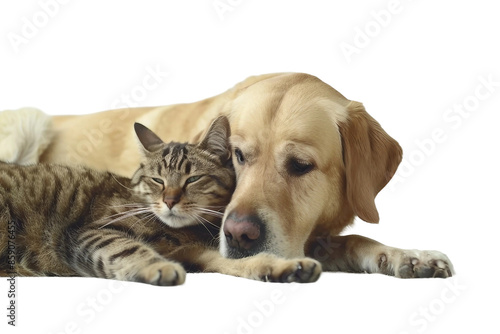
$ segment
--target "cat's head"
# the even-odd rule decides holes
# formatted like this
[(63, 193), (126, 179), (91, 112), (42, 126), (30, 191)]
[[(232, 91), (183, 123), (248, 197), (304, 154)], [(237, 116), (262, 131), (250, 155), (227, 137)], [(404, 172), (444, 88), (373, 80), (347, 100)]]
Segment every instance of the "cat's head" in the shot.
[(214, 121), (200, 143), (196, 145), (192, 144), (171, 142), (166, 144), (154, 133), (143, 125), (136, 123), (134, 127), (142, 149), (143, 157), (141, 165), (132, 178), (132, 184), (135, 192), (147, 202), (153, 213), (167, 225), (176, 228), (208, 222), (219, 224), (225, 207), (229, 202), (235, 187), (235, 175), (231, 160), (231, 152), (229, 144), (230, 127), (226, 117), (222, 116)]

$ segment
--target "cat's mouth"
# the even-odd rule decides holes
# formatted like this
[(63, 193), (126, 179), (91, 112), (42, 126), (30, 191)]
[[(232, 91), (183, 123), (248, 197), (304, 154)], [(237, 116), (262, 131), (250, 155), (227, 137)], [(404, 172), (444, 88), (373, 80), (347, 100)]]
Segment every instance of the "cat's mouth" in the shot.
[(189, 226), (200, 225), (198, 224), (204, 225), (206, 224), (216, 228), (220, 228), (220, 219), (217, 215), (215, 219), (219, 219), (219, 223), (213, 218), (214, 216), (213, 214), (209, 214), (202, 212), (197, 212), (182, 206), (176, 207), (170, 209), (166, 207), (160, 207), (153, 210), (155, 214), (162, 222), (171, 227), (176, 228), (180, 228)]
[(175, 228), (179, 228), (191, 225), (195, 225), (196, 223), (193, 218), (187, 215), (184, 215), (176, 210), (163, 210), (155, 213), (162, 222), (171, 227)]

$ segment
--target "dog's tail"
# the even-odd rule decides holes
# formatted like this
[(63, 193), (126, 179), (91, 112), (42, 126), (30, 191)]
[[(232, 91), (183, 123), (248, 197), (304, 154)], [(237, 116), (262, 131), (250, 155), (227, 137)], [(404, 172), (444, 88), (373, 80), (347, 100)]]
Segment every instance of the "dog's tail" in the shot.
[(38, 162), (40, 157), (51, 142), (54, 134), (51, 117), (38, 109), (32, 108), (23, 108), (16, 110), (10, 110), (0, 111), (0, 160), (7, 162), (23, 165), (34, 164)]

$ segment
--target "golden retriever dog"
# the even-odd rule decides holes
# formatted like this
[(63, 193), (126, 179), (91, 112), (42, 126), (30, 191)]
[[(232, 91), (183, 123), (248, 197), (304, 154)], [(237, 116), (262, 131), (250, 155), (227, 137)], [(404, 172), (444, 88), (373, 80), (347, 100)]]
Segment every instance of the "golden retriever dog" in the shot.
[(231, 130), (230, 140), (237, 179), (236, 189), (225, 212), (220, 233), (220, 252), (224, 257), (234, 259), (246, 258), (261, 253), (269, 253), (282, 258), (310, 257), (320, 261), (323, 270), (334, 271), (380, 273), (403, 278), (432, 277), (450, 277), (453, 273), (453, 267), (446, 255), (437, 251), (406, 250), (390, 247), (364, 237), (355, 235), (339, 236), (340, 232), (352, 223), (356, 216), (369, 223), (379, 223), (379, 215), (374, 201), (377, 194), (392, 178), (402, 158), (402, 149), (365, 110), (361, 103), (349, 100), (334, 89), (314, 76), (298, 73), (284, 73), (250, 77), (222, 94), (195, 103), (157, 107), (120, 109), (80, 116), (52, 116), (51, 131), (39, 128), (41, 146), (47, 139), (51, 143), (40, 156), (40, 161), (70, 164), (81, 164), (130, 176), (140, 163), (132, 127), (135, 121), (144, 124), (166, 140), (197, 142), (217, 116), (225, 115), (229, 118)]

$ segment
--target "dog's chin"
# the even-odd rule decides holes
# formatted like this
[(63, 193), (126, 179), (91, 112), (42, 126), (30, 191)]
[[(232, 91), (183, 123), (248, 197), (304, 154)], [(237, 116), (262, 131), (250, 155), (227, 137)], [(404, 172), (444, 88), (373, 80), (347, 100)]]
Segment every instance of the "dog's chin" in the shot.
[(286, 258), (291, 258), (304, 257), (303, 247), (298, 247), (295, 249), (290, 249), (288, 248), (282, 249), (278, 246), (284, 244), (268, 239), (264, 242), (256, 247), (252, 248), (248, 250), (243, 248), (237, 248), (229, 246), (225, 239), (221, 239), (219, 246), (219, 250), (221, 255), (226, 258), (235, 259), (239, 259), (248, 257), (256, 255), (260, 253), (265, 253), (274, 255), (279, 257)]
[(248, 257), (256, 255), (260, 253), (269, 253), (273, 254), (278, 255), (275, 251), (264, 246), (264, 245), (247, 250), (248, 249), (240, 248), (230, 247), (225, 240), (221, 241), (219, 248), (220, 253), (223, 257), (233, 259), (239, 259)]
[(226, 254), (222, 254), (224, 257), (232, 259), (239, 259), (252, 256), (257, 254), (258, 252), (249, 251), (244, 249), (230, 248), (229, 247), (225, 253)]

